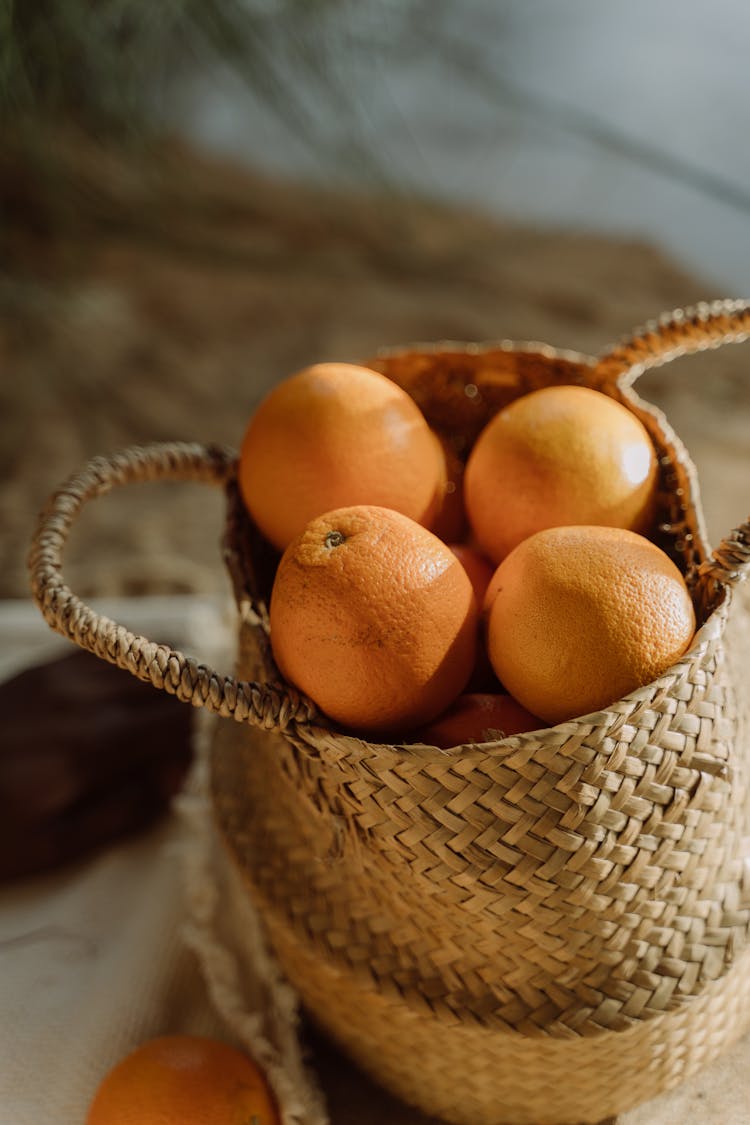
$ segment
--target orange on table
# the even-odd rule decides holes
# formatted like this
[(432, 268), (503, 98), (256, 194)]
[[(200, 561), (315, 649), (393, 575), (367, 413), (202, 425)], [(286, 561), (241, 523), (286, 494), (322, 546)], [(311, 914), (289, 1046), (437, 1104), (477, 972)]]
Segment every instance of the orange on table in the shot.
[(237, 478), (246, 507), (264, 535), (281, 551), (314, 518), (330, 510), (350, 505), (369, 504), (396, 509), (428, 527), (436, 516), (445, 495), (445, 460), (439, 441), (410, 395), (384, 376), (362, 366), (340, 363), (323, 363), (306, 368), (277, 385), (260, 404), (249, 423), (241, 447)]
[(600, 524), (647, 533), (654, 518), (658, 460), (650, 437), (640, 420), (624, 406), (603, 393), (585, 387), (566, 385), (544, 388), (519, 397), (495, 415), (480, 434), (469, 457), (465, 471), (464, 494), (467, 515), (479, 547), (498, 564), (523, 538), (551, 526)]
[(264, 1074), (247, 1055), (227, 1044), (198, 1036), (170, 1035), (148, 1041), (121, 1060), (104, 1078), (96, 1093), (87, 1115), (86, 1125), (280, 1125), (280, 1117)]
[(507, 737), (546, 727), (544, 721), (533, 715), (508, 694), (468, 693), (461, 695), (439, 716), (419, 731), (419, 741), (445, 749), (464, 744), (487, 741), (489, 734), (493, 740), (499, 736), (498, 732)]
[(658, 677), (685, 653), (695, 630), (695, 614), (683, 576), (666, 554), (644, 537), (628, 530), (594, 526), (549, 528), (526, 539), (503, 561), (492, 583), (496, 588), (487, 620), (487, 644), (492, 665), (505, 687), (521, 704), (550, 724), (599, 710)]
[(478, 613), (472, 587), (464, 568), (443, 541), (409, 518), (388, 508), (357, 506), (328, 513), (312, 522), (284, 553), (277, 571), (270, 602), (270, 632), (273, 655), (283, 676), (307, 695), (332, 719), (355, 730), (379, 733), (402, 731), (433, 718), (462, 691), (472, 670), (476, 653)]
[(487, 589), (492, 579), (496, 568), (489, 560), (476, 549), (466, 544), (452, 543), (448, 546), (464, 567), (472, 584), (479, 609), (483, 606)]

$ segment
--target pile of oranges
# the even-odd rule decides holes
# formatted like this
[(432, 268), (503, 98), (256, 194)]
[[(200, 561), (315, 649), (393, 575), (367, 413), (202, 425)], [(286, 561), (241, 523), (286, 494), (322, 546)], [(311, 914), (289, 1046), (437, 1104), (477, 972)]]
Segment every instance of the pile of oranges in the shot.
[(411, 397), (385, 376), (364, 367), (330, 363), (311, 366), (283, 381), (266, 397), (250, 420), (241, 448), (238, 475), (243, 502), (262, 534), (281, 552), (270, 601), (270, 644), (281, 675), (312, 699), (330, 720), (364, 736), (448, 746), (536, 729), (600, 709), (657, 677), (684, 653), (695, 631), (693, 607), (680, 571), (648, 537), (655, 530), (658, 464), (648, 433), (633, 412), (601, 392), (578, 386), (554, 386), (522, 395), (492, 417), (475, 442), (462, 473)]

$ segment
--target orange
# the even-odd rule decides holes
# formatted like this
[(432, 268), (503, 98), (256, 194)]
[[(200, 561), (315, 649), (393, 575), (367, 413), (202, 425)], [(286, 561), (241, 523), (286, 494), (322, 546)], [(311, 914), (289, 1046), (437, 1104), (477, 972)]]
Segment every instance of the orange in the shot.
[(664, 552), (642, 536), (626, 530), (592, 526), (549, 528), (521, 542), (500, 566), (493, 582), (495, 592), (486, 626), (490, 660), (503, 685), (525, 707), (551, 724), (599, 710), (661, 675), (684, 653), (694, 635), (695, 621), (692, 603), (681, 573)]
[(445, 749), (455, 746), (509, 736), (543, 728), (546, 724), (540, 719), (531, 714), (509, 695), (482, 693), (461, 694), (446, 711), (419, 731), (420, 741)]
[(86, 1125), (241, 1125), (280, 1125), (280, 1117), (265, 1077), (253, 1061), (240, 1051), (226, 1044), (205, 1038), (187, 1035), (170, 1035), (148, 1041), (128, 1055), (108, 1073), (97, 1090), (86, 1119)]
[(391, 510), (367, 505), (336, 510), (312, 521), (281, 557), (270, 601), (270, 632), (273, 655), (283, 676), (307, 695), (334, 721), (363, 732), (391, 732), (408, 729), (434, 717), (461, 692), (471, 673), (476, 651), (478, 614), (470, 579), (451, 551), (437, 537), (407, 517)]
[(464, 544), (449, 544), (451, 550), (464, 567), (471, 582), (477, 600), (477, 604), (480, 609), (483, 605), (487, 589), (492, 579), (495, 568), (483, 555), (474, 548)]
[(344, 363), (325, 363), (306, 368), (275, 387), (258, 407), (248, 426), (242, 443), (238, 471), (239, 486), (247, 509), (265, 536), (281, 551), (300, 533), (311, 519), (336, 508), (367, 503), (396, 509), (427, 526), (435, 518), (445, 495), (445, 459), (440, 443), (414, 401), (399, 387), (384, 376), (366, 368)]
[(466, 464), (464, 496), (468, 518), (478, 545), (494, 562), (500, 562), (520, 541), (538, 531), (551, 526), (597, 524), (647, 532), (653, 520), (657, 479), (657, 458), (646, 428), (631, 411), (605, 394), (583, 387), (566, 385), (545, 388), (520, 397), (496, 414), (481, 432)]

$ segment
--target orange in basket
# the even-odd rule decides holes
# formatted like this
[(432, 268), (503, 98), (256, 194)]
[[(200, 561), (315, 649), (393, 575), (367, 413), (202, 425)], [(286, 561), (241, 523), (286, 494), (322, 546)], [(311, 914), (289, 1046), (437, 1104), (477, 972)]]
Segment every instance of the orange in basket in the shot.
[(493, 416), (477, 439), (467, 462), (464, 484), (466, 510), (476, 539), (484, 553), (498, 563), (521, 541), (535, 532), (552, 526), (599, 524), (647, 533), (653, 518), (657, 473), (656, 454), (644, 424), (620, 402), (589, 387), (565, 385), (542, 388), (517, 398)]
[(388, 509), (363, 505), (334, 511), (312, 521), (284, 553), (275, 578), (270, 605), (271, 644), (278, 667), (287, 680), (310, 696), (329, 717), (349, 727), (372, 732), (405, 731), (436, 716), (458, 695), (468, 680), (476, 659), (478, 611), (470, 579), (452, 551), (440, 539), (407, 517)]
[(446, 464), (442, 446), (409, 395), (381, 374), (354, 364), (328, 363), (310, 366), (277, 385), (255, 411), (243, 438), (238, 473), (243, 499), (262, 532), (281, 551), (313, 520), (331, 510), (365, 503), (392, 508), (429, 527), (442, 506), (446, 484)]
[(544, 726), (543, 720), (531, 714), (510, 695), (501, 693), (472, 693), (461, 694), (448, 709), (429, 724), (413, 734), (411, 739), (446, 749), (463, 744), (489, 741), (500, 737), (524, 733)]
[(694, 635), (695, 616), (688, 589), (676, 565), (654, 544), (638, 534), (620, 528), (575, 526), (549, 528), (522, 541), (502, 562), (492, 580), (494, 595), (487, 620), (487, 644), (492, 667), (509, 692), (550, 725), (601, 709), (655, 679), (679, 660)]

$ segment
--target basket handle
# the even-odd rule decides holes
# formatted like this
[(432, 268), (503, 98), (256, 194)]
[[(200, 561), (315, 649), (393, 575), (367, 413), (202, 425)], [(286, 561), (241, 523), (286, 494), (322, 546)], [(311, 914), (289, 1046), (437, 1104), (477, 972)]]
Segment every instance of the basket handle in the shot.
[[(631, 387), (645, 371), (698, 351), (717, 348), (725, 344), (742, 342), (750, 338), (750, 300), (720, 300), (666, 313), (637, 330), (624, 340), (601, 353), (593, 371), (593, 381), (606, 388), (617, 387), (621, 392)], [(750, 517), (721, 541), (711, 557), (698, 566), (698, 575), (703, 582), (713, 579), (725, 585), (732, 585), (745, 578), (750, 570)]]
[(162, 443), (127, 448), (110, 456), (94, 459), (55, 492), (41, 514), (32, 542), (29, 560), (33, 596), (49, 626), (86, 650), (192, 705), (270, 730), (284, 730), (294, 724), (309, 723), (317, 714), (312, 702), (286, 685), (241, 681), (219, 673), (172, 648), (133, 633), (87, 606), (66, 586), (62, 574), (62, 554), (68, 535), (83, 506), (90, 500), (110, 492), (113, 487), (145, 481), (195, 481), (223, 486), (232, 475), (237, 455), (228, 448), (191, 443)]

